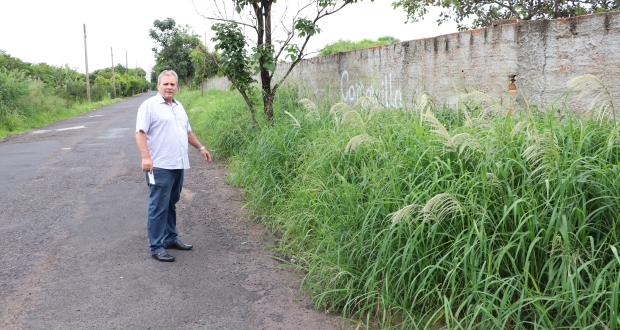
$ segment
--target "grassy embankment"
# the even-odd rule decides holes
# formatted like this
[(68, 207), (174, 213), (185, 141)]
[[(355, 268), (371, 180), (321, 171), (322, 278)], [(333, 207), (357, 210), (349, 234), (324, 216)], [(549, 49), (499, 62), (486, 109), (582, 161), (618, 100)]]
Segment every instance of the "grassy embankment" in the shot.
[(620, 195), (620, 124), (593, 116), (576, 116), (568, 108), (503, 116), (489, 105), (460, 104), (458, 110), (442, 108), (421, 100), (416, 108), (386, 111), (341, 105), (321, 109), (283, 93), (278, 97), (274, 127), (262, 127), (259, 138), (255, 137), (247, 108), (234, 93), (209, 91), (202, 99), (197, 91), (177, 95), (187, 109), (196, 132), (204, 138), (215, 155), (229, 159), (230, 181), (247, 192), (249, 208), (261, 216), (262, 222), (281, 236), (278, 249), (287, 261), (304, 272), (303, 285), (318, 307), (368, 324), (372, 320), (384, 329), (619, 329), (620, 259), (618, 254)]
[[(0, 123), (0, 141), (8, 136), (22, 133), (32, 129), (48, 125), (61, 120), (74, 117), (78, 115), (124, 100), (120, 98), (114, 99), (105, 99), (101, 101), (90, 103), (77, 103), (67, 105), (65, 100), (53, 98), (39, 103), (31, 103), (32, 111), (28, 111), (26, 115), (14, 115), (8, 118), (2, 118), (8, 122)], [(10, 130), (7, 128), (10, 124)], [(8, 123), (9, 119), (12, 122)]]
[(1, 88), (14, 88), (15, 91), (10, 91), (6, 94), (16, 95), (8, 106), (2, 106), (5, 104), (0, 104), (0, 140), (10, 135), (18, 134), (35, 128), (44, 126), (60, 120), (70, 118), (75, 116), (122, 100), (121, 98), (115, 99), (105, 98), (100, 101), (91, 103), (70, 101), (56, 95), (46, 87), (43, 83), (37, 82), (27, 82), (15, 89), (15, 85), (5, 85)]
[[(119, 101), (120, 99), (110, 100), (114, 93), (111, 69), (95, 70), (91, 75), (90, 98), (93, 102), (89, 104), (87, 95), (85, 75), (72, 70), (66, 65), (62, 67), (51, 66), (44, 63), (32, 64), (13, 57), (0, 50), (0, 140), (9, 135), (16, 134), (49, 124), (64, 119)], [(115, 74), (118, 95), (131, 96), (148, 90), (152, 85), (137, 74), (142, 69), (125, 72), (123, 67), (123, 74)]]

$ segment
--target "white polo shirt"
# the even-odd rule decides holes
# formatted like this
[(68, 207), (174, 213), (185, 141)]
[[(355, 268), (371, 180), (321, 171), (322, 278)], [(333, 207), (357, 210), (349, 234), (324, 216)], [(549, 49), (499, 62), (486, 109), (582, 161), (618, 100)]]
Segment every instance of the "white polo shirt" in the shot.
[(158, 94), (144, 101), (138, 109), (136, 125), (136, 133), (141, 130), (145, 132), (147, 139), (147, 145), (149, 153), (153, 162), (153, 167), (167, 169), (189, 169), (188, 146), (188, 134), (191, 130), (187, 115), (182, 105), (174, 99), (172, 105), (168, 104), (158, 91)]

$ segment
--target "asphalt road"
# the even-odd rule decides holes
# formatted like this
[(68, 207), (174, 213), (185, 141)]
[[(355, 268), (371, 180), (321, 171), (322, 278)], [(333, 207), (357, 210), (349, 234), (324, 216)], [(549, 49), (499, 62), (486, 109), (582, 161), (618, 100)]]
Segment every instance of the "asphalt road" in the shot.
[(224, 183), (225, 170), (216, 164), (206, 164), (197, 152), (190, 151), (191, 169), (187, 170), (181, 201), (178, 205), (180, 239), (195, 246), (193, 251), (170, 251), (177, 259), (171, 263), (160, 262), (150, 257), (146, 232), (148, 193), (134, 136), (136, 111), (141, 102), (154, 94), (150, 92), (98, 110), (36, 130), (4, 139), (0, 144), (0, 329), (340, 329), (340, 318), (314, 311), (310, 302), (300, 297), (290, 272), (282, 270), (266, 248), (273, 244), (269, 233), (257, 224), (248, 225), (247, 217), (241, 209), (242, 196), (236, 189)]

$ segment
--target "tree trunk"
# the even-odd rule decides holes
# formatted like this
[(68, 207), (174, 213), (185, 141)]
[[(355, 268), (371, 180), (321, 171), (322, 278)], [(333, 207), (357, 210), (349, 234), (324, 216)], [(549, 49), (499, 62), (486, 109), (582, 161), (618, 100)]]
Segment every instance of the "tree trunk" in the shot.
[(271, 16), (271, 9), (272, 1), (263, 1), (261, 10), (256, 12), (262, 14), (258, 19), (258, 43), (259, 49), (262, 49), (264, 55), (259, 58), (261, 84), (263, 97), (264, 113), (270, 125), (273, 125), (273, 103), (275, 92), (271, 87), (272, 77), (270, 71), (263, 66), (268, 62), (271, 61), (273, 56)]
[(256, 119), (255, 110), (252, 103), (249, 98), (245, 92), (246, 91), (240, 91), (240, 93), (244, 99), (250, 110), (253, 123), (254, 127), (256, 132), (258, 132), (258, 124)]
[(274, 91), (265, 91), (264, 89), (263, 93), (264, 113), (266, 117), (268, 120), (269, 124), (273, 125), (274, 120), (273, 119), (273, 109)]

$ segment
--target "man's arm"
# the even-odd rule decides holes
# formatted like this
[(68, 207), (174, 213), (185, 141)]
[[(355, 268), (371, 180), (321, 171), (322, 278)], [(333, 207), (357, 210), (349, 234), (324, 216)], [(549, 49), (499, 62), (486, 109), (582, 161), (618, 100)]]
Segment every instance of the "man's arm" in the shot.
[(139, 151), (141, 155), (142, 161), (142, 171), (144, 172), (153, 173), (153, 165), (152, 160), (149, 153), (147, 145), (147, 140), (145, 132), (141, 130), (136, 133), (136, 140)]
[(203, 146), (198, 140), (192, 130), (191, 132), (188, 132), (188, 143), (195, 148), (198, 149), (202, 156), (204, 157), (205, 161), (210, 162), (212, 161), (210, 153)]

